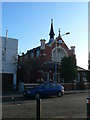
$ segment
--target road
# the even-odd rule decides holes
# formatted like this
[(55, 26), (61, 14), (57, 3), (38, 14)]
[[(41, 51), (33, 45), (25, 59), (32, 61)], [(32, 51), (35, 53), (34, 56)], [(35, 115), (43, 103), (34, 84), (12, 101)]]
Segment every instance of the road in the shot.
[[(88, 95), (87, 93), (78, 93), (76, 94), (69, 94), (65, 95), (60, 98), (55, 97), (51, 98), (43, 99), (41, 101), (41, 118), (86, 118), (87, 116), (86, 105), (87, 105), (86, 103), (86, 99)], [(2, 108), (2, 112), (3, 118), (35, 118), (36, 116), (36, 101), (34, 100), (20, 100), (22, 101), (10, 102), (3, 103)]]

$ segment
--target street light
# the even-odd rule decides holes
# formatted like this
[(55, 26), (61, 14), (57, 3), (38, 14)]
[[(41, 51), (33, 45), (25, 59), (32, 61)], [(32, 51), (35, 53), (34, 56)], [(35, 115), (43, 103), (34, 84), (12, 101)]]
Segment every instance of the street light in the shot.
[[(56, 55), (55, 58), (56, 56), (55, 63), (55, 83), (57, 80), (57, 39), (56, 37), (55, 44), (55, 49)], [(62, 36), (69, 35), (71, 33), (69, 32), (66, 33), (61, 35)], [(62, 40), (59, 40), (58, 43), (61, 44), (62, 44)], [(60, 28), (59, 30), (59, 36), (60, 34)]]
[(66, 33), (61, 35), (61, 36), (68, 35), (71, 33), (69, 32)]

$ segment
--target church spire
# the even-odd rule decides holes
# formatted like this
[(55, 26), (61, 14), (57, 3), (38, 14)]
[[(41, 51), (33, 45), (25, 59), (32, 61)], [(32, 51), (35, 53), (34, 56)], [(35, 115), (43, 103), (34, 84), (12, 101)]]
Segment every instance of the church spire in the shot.
[(53, 19), (51, 19), (51, 27), (49, 35), (50, 35), (50, 39), (53, 38), (54, 40), (54, 34), (55, 36), (53, 28)]

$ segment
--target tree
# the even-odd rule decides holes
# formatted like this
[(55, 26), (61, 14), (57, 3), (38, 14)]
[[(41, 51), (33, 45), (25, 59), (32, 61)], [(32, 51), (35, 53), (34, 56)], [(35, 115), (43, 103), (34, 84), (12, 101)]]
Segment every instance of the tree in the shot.
[(39, 73), (38, 75), (40, 68), (41, 70), (41, 63), (39, 58), (33, 58), (35, 59), (31, 59), (30, 64), (30, 73), (29, 71), (30, 75), (30, 78), (31, 82), (36, 83), (39, 76), (38, 77)]
[(61, 62), (61, 78), (65, 80), (63, 81), (67, 83), (68, 82), (73, 82), (73, 79), (74, 81), (77, 77), (77, 70), (74, 57), (70, 57), (72, 56), (68, 57), (64, 57)]
[(18, 68), (18, 79), (22, 80), (24, 83), (24, 81), (28, 83), (36, 83), (38, 78), (38, 73), (41, 67), (41, 63), (39, 58), (35, 58), (33, 59), (28, 56), (26, 59), (24, 55), (22, 58), (21, 56), (21, 60), (19, 57)]

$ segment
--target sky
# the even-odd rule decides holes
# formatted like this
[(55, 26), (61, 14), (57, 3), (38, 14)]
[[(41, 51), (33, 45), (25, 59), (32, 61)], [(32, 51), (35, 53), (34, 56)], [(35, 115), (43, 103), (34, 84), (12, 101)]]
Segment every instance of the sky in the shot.
[(89, 35), (90, 31), (90, 21), (89, 23), (90, 19), (90, 1), (88, 4), (88, 47), (89, 59), (90, 61), (90, 33)]
[(2, 2), (2, 36), (5, 36), (6, 34), (6, 29), (8, 29), (8, 37), (14, 38), (18, 39), (18, 54), (22, 53), (22, 52), (26, 53), (27, 51), (40, 45), (40, 39), (46, 39), (46, 43), (48, 42), (50, 37), (49, 35), (51, 23), (51, 19), (53, 19), (53, 24), (55, 35), (55, 39), (58, 35), (58, 30), (60, 27), (61, 35), (67, 32), (70, 32), (70, 35), (64, 36), (62, 36), (63, 39), (69, 48), (72, 46), (73, 46), (77, 47), (75, 49), (77, 61), (77, 65), (86, 69), (88, 68), (88, 2)]

